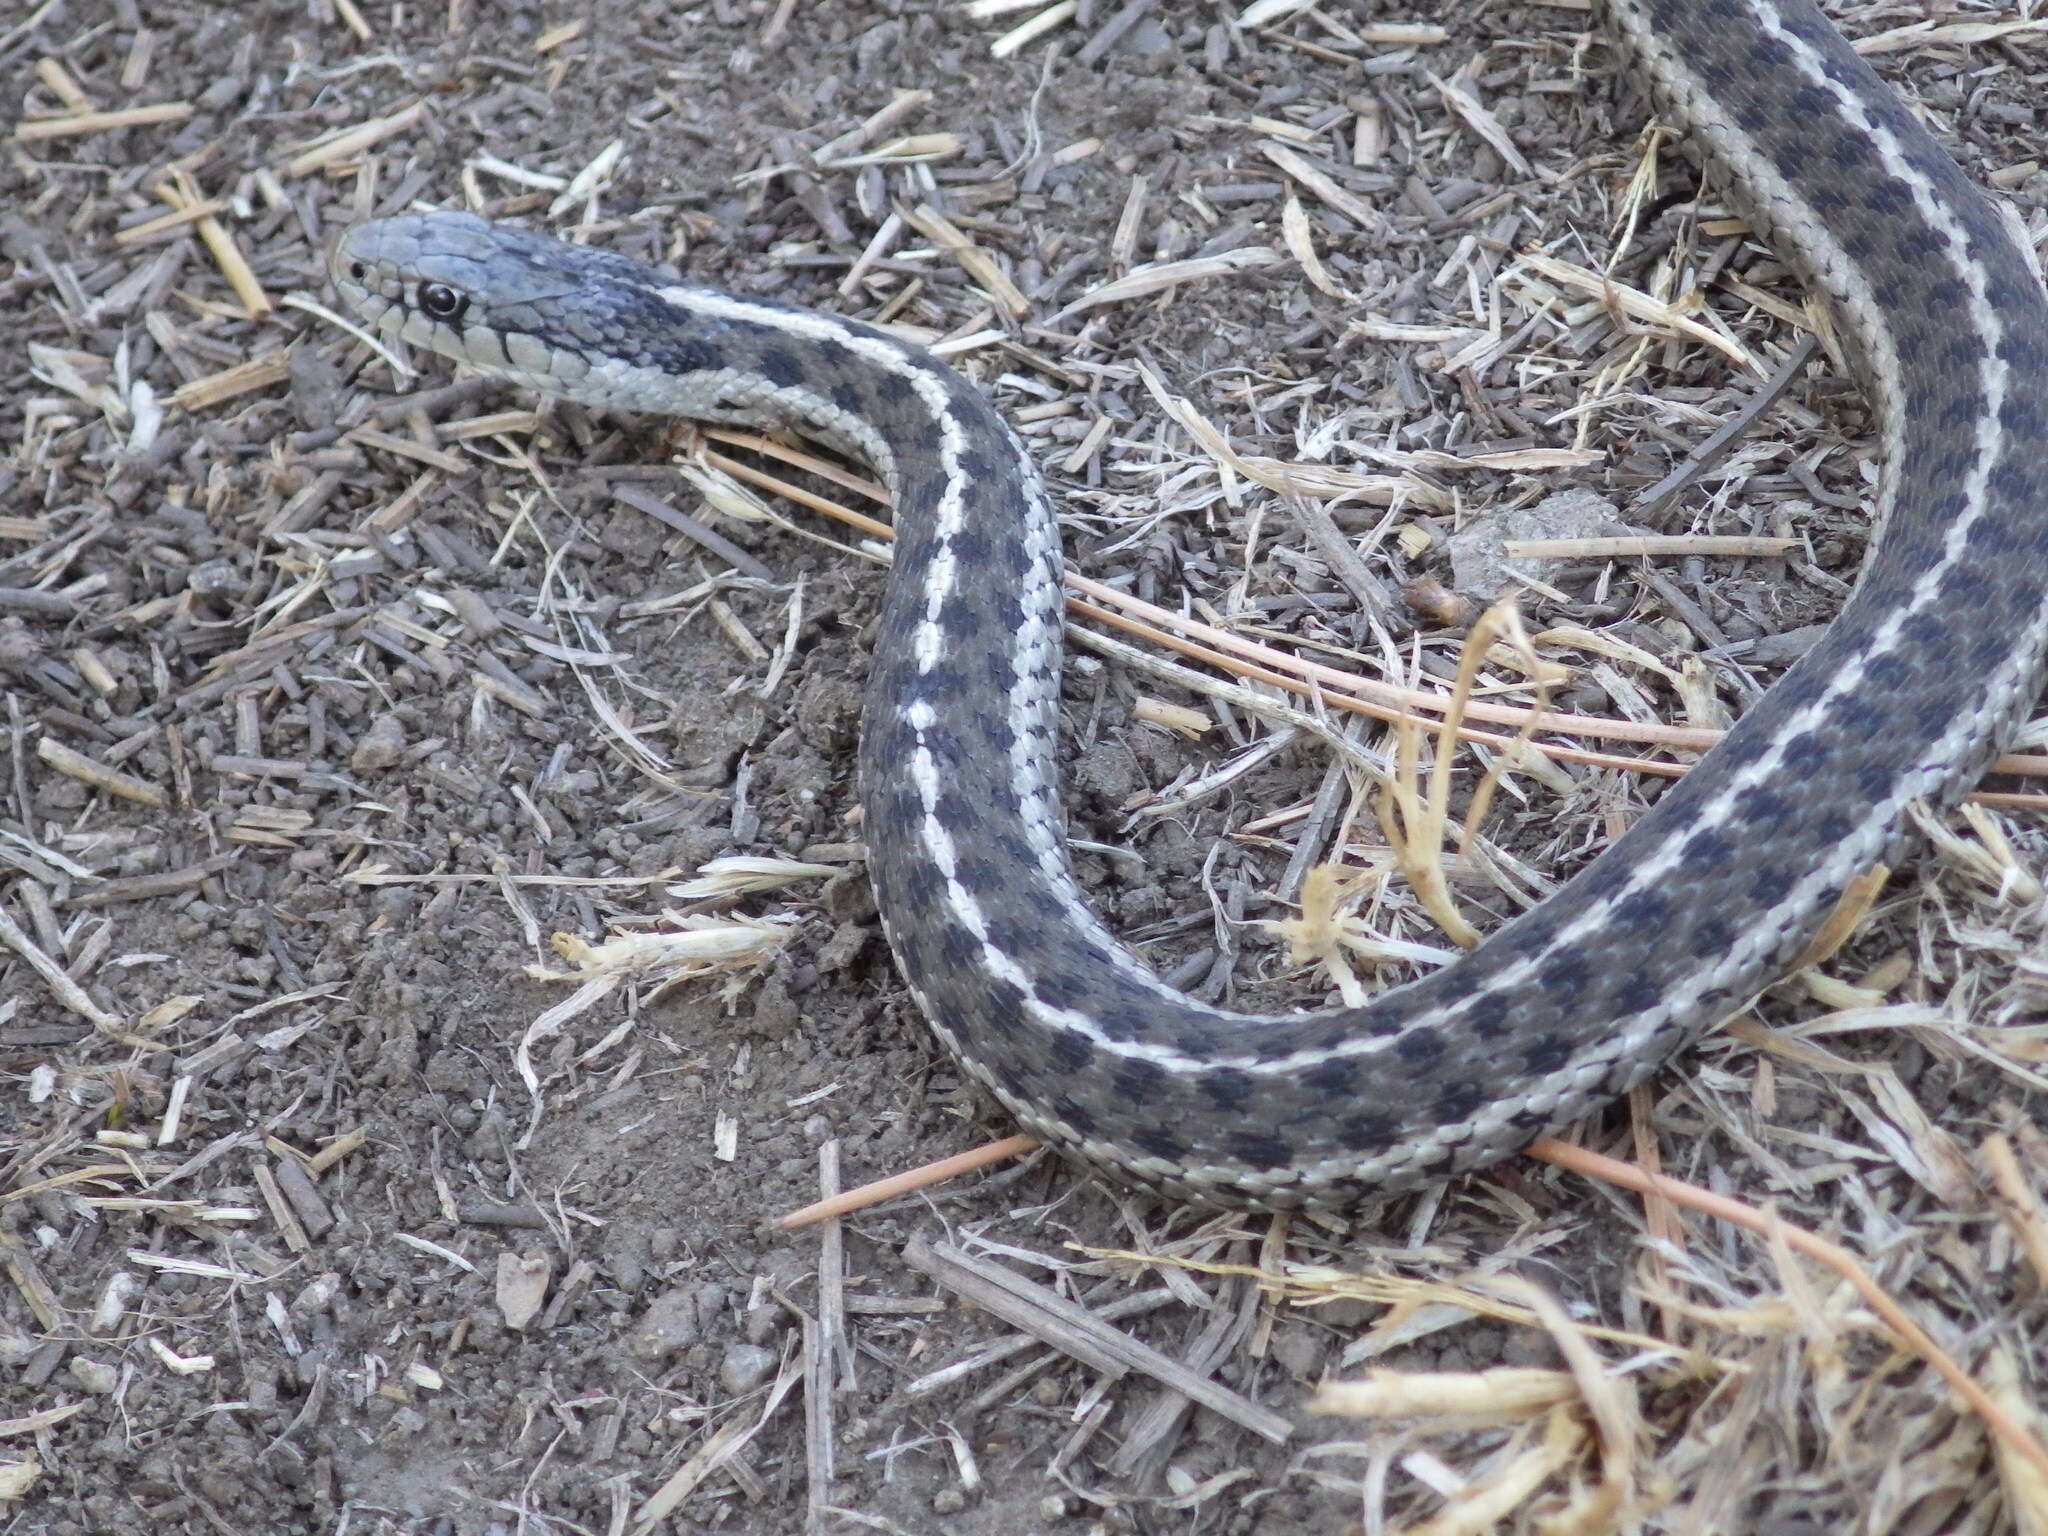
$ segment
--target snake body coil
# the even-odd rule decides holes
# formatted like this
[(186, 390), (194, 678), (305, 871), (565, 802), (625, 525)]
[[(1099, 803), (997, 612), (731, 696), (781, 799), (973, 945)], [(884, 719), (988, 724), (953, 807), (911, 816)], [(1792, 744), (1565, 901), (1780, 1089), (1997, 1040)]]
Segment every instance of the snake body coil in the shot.
[(1608, 29), (1762, 230), (1834, 301), (1877, 409), (1885, 455), (1880, 542), (1836, 623), (1695, 769), (1577, 879), (1453, 965), (1358, 1008), (1276, 1017), (1226, 1014), (1172, 992), (1103, 929), (1072, 879), (1057, 801), (1056, 718), (1061, 639), (1060, 554), (1054, 514), (1034, 466), (989, 402), (941, 362), (861, 323), (683, 285), (638, 263), (455, 214), (409, 215), (356, 227), (338, 240), (330, 267), (342, 294), (378, 329), (535, 389), (603, 406), (749, 423), (801, 421), (884, 471), (898, 508), (896, 553), (871, 673), (861, 757), (871, 871), (882, 918), (904, 976), (946, 1047), (1032, 1132), (1128, 1180), (1194, 1200), (1278, 1208), (1354, 1201), (1452, 1175), (1508, 1153), (1632, 1085), (1672, 1051), (1744, 1004), (1796, 957), (1854, 876), (1890, 852), (1909, 801), (1952, 801), (1982, 768), (2040, 685), (2048, 595), (2048, 301), (1997, 212), (1808, 0), (1603, 0)]

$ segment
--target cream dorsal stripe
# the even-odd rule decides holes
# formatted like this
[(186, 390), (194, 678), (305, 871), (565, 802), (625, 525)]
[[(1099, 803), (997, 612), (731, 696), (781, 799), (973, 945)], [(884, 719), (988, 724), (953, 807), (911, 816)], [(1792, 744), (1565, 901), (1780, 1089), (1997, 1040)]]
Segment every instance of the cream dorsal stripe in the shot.
[(356, 227), (337, 240), (330, 267), (343, 297), (377, 329), (527, 386), (595, 405), (755, 424), (797, 421), (882, 470), (896, 498), (898, 539), (870, 680), (860, 756), (870, 865), (883, 922), (906, 980), (945, 1046), (1032, 1132), (1128, 1181), (1193, 1200), (1272, 1207), (1353, 1203), (1481, 1166), (1622, 1091), (1782, 973), (1857, 873), (1894, 852), (1908, 803), (1953, 800), (1996, 751), (2041, 684), (2048, 579), (2048, 302), (1996, 211), (1808, 0), (1604, 0), (1607, 30), (1748, 216), (1836, 307), (1877, 411), (1887, 467), (1878, 505), (1884, 535), (1836, 623), (1709, 755), (1577, 879), (1453, 965), (1356, 1008), (1277, 1017), (1228, 1014), (1174, 994), (1104, 930), (1072, 879), (1060, 820), (1056, 766), (1061, 561), (1054, 512), (1034, 465), (988, 401), (941, 362), (859, 322), (683, 285), (638, 263), (457, 214), (409, 215)]

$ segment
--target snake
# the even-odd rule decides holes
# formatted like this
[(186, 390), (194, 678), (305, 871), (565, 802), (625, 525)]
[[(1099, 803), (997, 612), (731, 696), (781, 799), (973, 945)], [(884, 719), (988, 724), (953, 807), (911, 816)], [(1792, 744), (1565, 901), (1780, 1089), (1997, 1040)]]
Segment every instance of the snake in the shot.
[(1063, 560), (1054, 504), (1035, 462), (985, 393), (931, 353), (861, 320), (694, 285), (669, 270), (458, 211), (401, 212), (344, 229), (329, 252), (335, 289), (368, 329), (529, 389), (598, 408), (803, 431), (881, 472), (896, 508), (893, 558), (872, 647), (858, 758), (869, 879), (899, 973), (942, 1044), (1030, 1134), (1126, 1184), (1197, 1205), (1277, 1210), (1354, 1207), (1438, 1182), (1509, 1155), (1618, 1096), (1786, 975), (1861, 874), (1906, 852), (1913, 804), (1952, 805), (1994, 759), (2040, 691), (2048, 622), (2048, 296), (2001, 213), (1811, 0), (1595, 0), (1605, 34), (1716, 187), (1825, 304), (1870, 407), (1881, 457), (1874, 544), (1855, 587), (1826, 631), (1686, 774), (1570, 880), (1444, 967), (1350, 1007), (1276, 1014), (1233, 1013), (1180, 994), (1113, 936), (1086, 899), (1070, 860), (1058, 775)]

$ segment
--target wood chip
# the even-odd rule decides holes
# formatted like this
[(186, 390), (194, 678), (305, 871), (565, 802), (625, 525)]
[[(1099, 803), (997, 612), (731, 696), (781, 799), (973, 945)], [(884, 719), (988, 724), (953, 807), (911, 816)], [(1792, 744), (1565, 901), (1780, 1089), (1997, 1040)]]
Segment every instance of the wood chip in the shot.
[(1338, 184), (1331, 173), (1319, 167), (1295, 150), (1284, 145), (1263, 142), (1259, 147), (1265, 157), (1314, 196), (1352, 221), (1366, 234), (1385, 234), (1388, 228), (1385, 218), (1361, 197)]
[(430, 113), (425, 100), (418, 100), (383, 117), (370, 120), (325, 137), (284, 163), (280, 168), (282, 175), (299, 178), (352, 159), (375, 146), (424, 122)]
[(182, 121), (192, 115), (193, 107), (187, 103), (174, 102), (104, 111), (84, 112), (62, 117), (30, 119), (18, 123), (12, 136), (18, 142), (37, 142), (96, 133), (124, 128)]
[(290, 354), (280, 350), (189, 382), (173, 392), (166, 403), (173, 407), (194, 412), (201, 411), (242, 395), (273, 387), (285, 381), (290, 374)]
[(903, 211), (905, 219), (959, 265), (983, 292), (1014, 318), (1020, 318), (1030, 311), (1030, 303), (993, 257), (936, 209), (925, 203)]
[(167, 797), (156, 786), (136, 777), (108, 767), (47, 736), (37, 741), (37, 756), (57, 771), (87, 784), (97, 790), (155, 809), (164, 809), (168, 803)]
[(955, 1248), (914, 1236), (904, 1249), (905, 1261), (976, 1305), (1094, 1369), (1115, 1378), (1137, 1370), (1274, 1443), (1284, 1443), (1292, 1431), (1289, 1421), (1102, 1322), (1096, 1315), (1042, 1285), (1027, 1280), (998, 1265), (976, 1260)]
[(1503, 541), (1502, 550), (1509, 559), (1568, 559), (1689, 556), (1773, 558), (1803, 547), (1802, 539), (1739, 535), (1631, 535), (1627, 536), (1512, 540)]
[(1065, 306), (1054, 319), (1100, 306), (1146, 297), (1186, 284), (1284, 264), (1287, 258), (1269, 247), (1250, 246), (1210, 256), (1155, 264), (1098, 286)]

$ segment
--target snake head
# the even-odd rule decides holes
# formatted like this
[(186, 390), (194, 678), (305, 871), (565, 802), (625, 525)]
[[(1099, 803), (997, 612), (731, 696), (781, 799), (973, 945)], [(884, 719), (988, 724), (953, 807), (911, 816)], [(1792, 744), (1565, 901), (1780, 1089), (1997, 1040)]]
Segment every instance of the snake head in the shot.
[(660, 391), (673, 392), (676, 378), (715, 372), (719, 359), (710, 339), (661, 295), (675, 291), (675, 276), (615, 253), (579, 246), (458, 211), (402, 215), (355, 225), (336, 238), (329, 256), (329, 275), (345, 305), (380, 335), (424, 348), (520, 385), (598, 406), (673, 410)]

